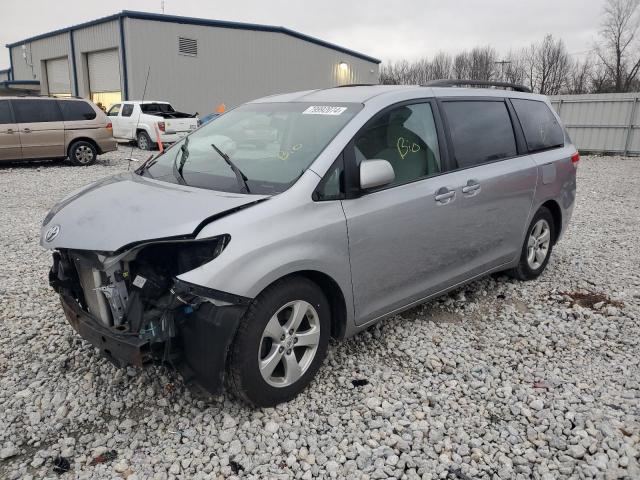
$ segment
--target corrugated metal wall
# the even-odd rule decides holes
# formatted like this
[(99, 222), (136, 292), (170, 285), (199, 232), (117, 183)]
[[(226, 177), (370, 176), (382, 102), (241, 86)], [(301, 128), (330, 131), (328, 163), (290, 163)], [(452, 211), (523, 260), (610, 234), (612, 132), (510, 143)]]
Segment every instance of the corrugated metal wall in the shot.
[(71, 76), (73, 79), (73, 60), (71, 56), (71, 35), (73, 35), (75, 50), (75, 64), (77, 69), (78, 87), (78, 92), (74, 92), (74, 86), (72, 81), (72, 93), (85, 97), (89, 97), (89, 88), (87, 62), (87, 53), (89, 52), (115, 48), (119, 48), (120, 42), (118, 21), (111, 21), (33, 41), (11, 47), (10, 52), (12, 57), (14, 72), (14, 78), (18, 80), (40, 80), (41, 93), (48, 94), (45, 61), (62, 57), (67, 57)]
[[(343, 83), (378, 83), (378, 65), (374, 63), (280, 33), (211, 27), (133, 19), (127, 18), (125, 24), (127, 61), (130, 99), (141, 99), (148, 69), (151, 65), (146, 99), (169, 100), (176, 109), (191, 112), (207, 113), (215, 110), (216, 105), (224, 103), (228, 106), (234, 106), (252, 99), (280, 92), (329, 87)], [(178, 36), (198, 40), (198, 53), (196, 57), (178, 54)], [(339, 67), (340, 62), (346, 62), (348, 69)]]
[[(151, 69), (146, 99), (169, 100), (178, 109), (191, 112), (209, 113), (221, 102), (231, 107), (252, 99), (275, 93), (326, 87), (350, 83), (378, 83), (379, 64), (367, 60), (279, 32), (261, 31), (128, 18), (124, 18), (125, 40), (124, 49), (120, 44), (120, 19), (84, 26), (79, 26), (70, 31), (16, 45), (10, 48), (16, 80), (40, 80), (42, 94), (47, 94), (46, 60), (68, 57), (72, 93), (87, 98), (91, 96), (87, 58), (90, 52), (118, 49), (120, 64), (120, 89), (124, 95), (125, 88), (122, 55), (126, 52), (126, 67), (129, 99), (142, 99), (148, 67)], [(197, 55), (190, 56), (178, 54), (178, 36), (197, 40)], [(75, 51), (75, 59), (71, 58), (72, 43)], [(74, 79), (74, 64), (77, 71)]]
[(42, 92), (47, 93), (47, 87), (46, 68), (45, 61), (70, 55), (70, 43), (68, 33), (61, 34), (12, 47), (10, 51), (12, 57), (13, 67), (13, 77), (17, 80), (39, 80), (41, 84)]
[(573, 141), (581, 151), (635, 155), (640, 155), (640, 93), (617, 93), (613, 94), (563, 95), (550, 97), (551, 103), (562, 119)]
[[(73, 31), (75, 48), (76, 64), (78, 71), (78, 85), (79, 95), (88, 98), (90, 97), (90, 93), (89, 76), (87, 54), (91, 52), (106, 50), (120, 47), (120, 37), (118, 20), (108, 22)], [(121, 90), (125, 87), (121, 78)]]

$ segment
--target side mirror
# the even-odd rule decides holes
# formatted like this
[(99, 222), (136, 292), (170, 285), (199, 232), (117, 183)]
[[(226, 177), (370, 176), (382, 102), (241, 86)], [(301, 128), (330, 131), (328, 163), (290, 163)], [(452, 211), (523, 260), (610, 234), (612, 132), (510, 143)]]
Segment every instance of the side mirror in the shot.
[(370, 160), (363, 160), (360, 164), (360, 187), (363, 189), (368, 189), (390, 184), (395, 180), (395, 174), (392, 165), (387, 160), (377, 159)]

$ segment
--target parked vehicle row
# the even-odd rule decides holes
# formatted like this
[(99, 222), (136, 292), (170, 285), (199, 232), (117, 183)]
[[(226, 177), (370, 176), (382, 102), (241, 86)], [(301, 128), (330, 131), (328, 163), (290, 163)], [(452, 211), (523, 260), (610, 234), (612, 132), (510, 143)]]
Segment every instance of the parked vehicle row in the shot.
[(112, 124), (103, 112), (94, 104), (87, 100), (71, 98), (65, 99), (56, 99), (44, 97), (0, 97), (0, 161), (14, 161), (40, 159), (63, 159), (68, 157), (71, 162), (77, 165), (89, 165), (95, 162), (97, 155), (115, 150), (117, 146), (112, 134)]
[(112, 105), (107, 113), (113, 124), (113, 134), (116, 139), (122, 140), (135, 141), (141, 150), (150, 150), (157, 144), (158, 140), (164, 144), (171, 144), (181, 139), (186, 135), (197, 128), (199, 122), (196, 115), (176, 111), (168, 102), (152, 101), (127, 101)]
[(272, 405), (291, 399), (310, 383), (326, 355), (329, 339), (348, 337), (378, 321), (490, 273), (503, 270), (522, 280), (536, 279), (545, 269), (553, 248), (567, 227), (574, 205), (578, 153), (545, 97), (519, 91), (438, 87), (354, 86), (272, 96), (240, 106), (194, 132), (133, 172), (110, 177), (82, 189), (55, 206), (43, 221), (40, 244), (54, 253), (49, 282), (60, 295), (68, 322), (117, 365), (142, 364), (152, 360), (169, 361), (213, 393), (219, 391), (224, 381), (236, 395), (254, 405)]

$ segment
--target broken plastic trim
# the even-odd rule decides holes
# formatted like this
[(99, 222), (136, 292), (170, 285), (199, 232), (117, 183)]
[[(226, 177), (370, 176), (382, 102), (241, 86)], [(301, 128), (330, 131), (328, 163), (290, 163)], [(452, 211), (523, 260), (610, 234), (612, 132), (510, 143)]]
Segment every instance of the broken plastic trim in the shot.
[(174, 279), (174, 290), (176, 295), (186, 294), (195, 295), (195, 296), (217, 300), (231, 304), (243, 306), (247, 306), (252, 302), (251, 298), (238, 295), (198, 285), (175, 278)]

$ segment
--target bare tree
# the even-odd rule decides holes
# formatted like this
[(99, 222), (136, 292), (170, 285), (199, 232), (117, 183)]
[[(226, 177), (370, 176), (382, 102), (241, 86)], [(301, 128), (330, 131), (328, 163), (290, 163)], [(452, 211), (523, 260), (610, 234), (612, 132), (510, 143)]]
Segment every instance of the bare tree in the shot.
[(582, 94), (589, 93), (590, 89), (593, 71), (592, 70), (592, 64), (588, 58), (582, 62), (578, 61), (574, 62), (571, 66), (565, 87), (564, 93), (573, 94)]
[(525, 84), (527, 73), (523, 56), (520, 52), (516, 52), (510, 51), (507, 56), (508, 63), (504, 71), (504, 81), (516, 84)]
[(497, 51), (490, 46), (476, 47), (467, 51), (460, 52), (454, 56), (441, 51), (431, 59), (426, 57), (412, 62), (402, 60), (381, 65), (380, 84), (425, 84), (431, 80), (447, 78), (480, 80), (498, 80), (503, 78), (510, 83), (527, 84), (536, 92), (549, 95), (557, 94), (561, 92), (582, 93), (589, 91), (596, 71), (592, 71), (593, 63), (589, 61), (578, 63), (572, 62), (561, 39), (556, 40), (551, 35), (547, 35), (542, 42), (533, 44), (528, 48), (519, 52), (513, 51), (508, 52), (505, 63), (499, 66)]
[(640, 69), (640, 44), (637, 37), (638, 30), (640, 26), (640, 0), (606, 0), (604, 11), (604, 17), (600, 34), (601, 43), (596, 46), (596, 53), (609, 78), (614, 92), (626, 92), (633, 86)]
[(430, 63), (430, 73), (429, 77), (430, 80), (437, 79), (443, 79), (450, 78), (452, 70), (453, 62), (452, 58), (450, 55), (443, 52), (439, 52), (433, 59)]
[(454, 58), (452, 67), (453, 73), (454, 78), (459, 79), (467, 79), (471, 77), (469, 73), (470, 69), (470, 61), (468, 52), (465, 51), (457, 54)]
[(561, 39), (555, 40), (552, 35), (547, 35), (540, 44), (533, 44), (523, 52), (523, 57), (527, 80), (531, 89), (541, 94), (550, 95), (558, 94), (565, 84), (568, 76), (571, 64), (570, 59), (563, 41)]
[(467, 78), (475, 80), (492, 80), (496, 74), (496, 62), (498, 58), (497, 54), (494, 48), (488, 46), (484, 47), (474, 47), (469, 54), (469, 75)]

